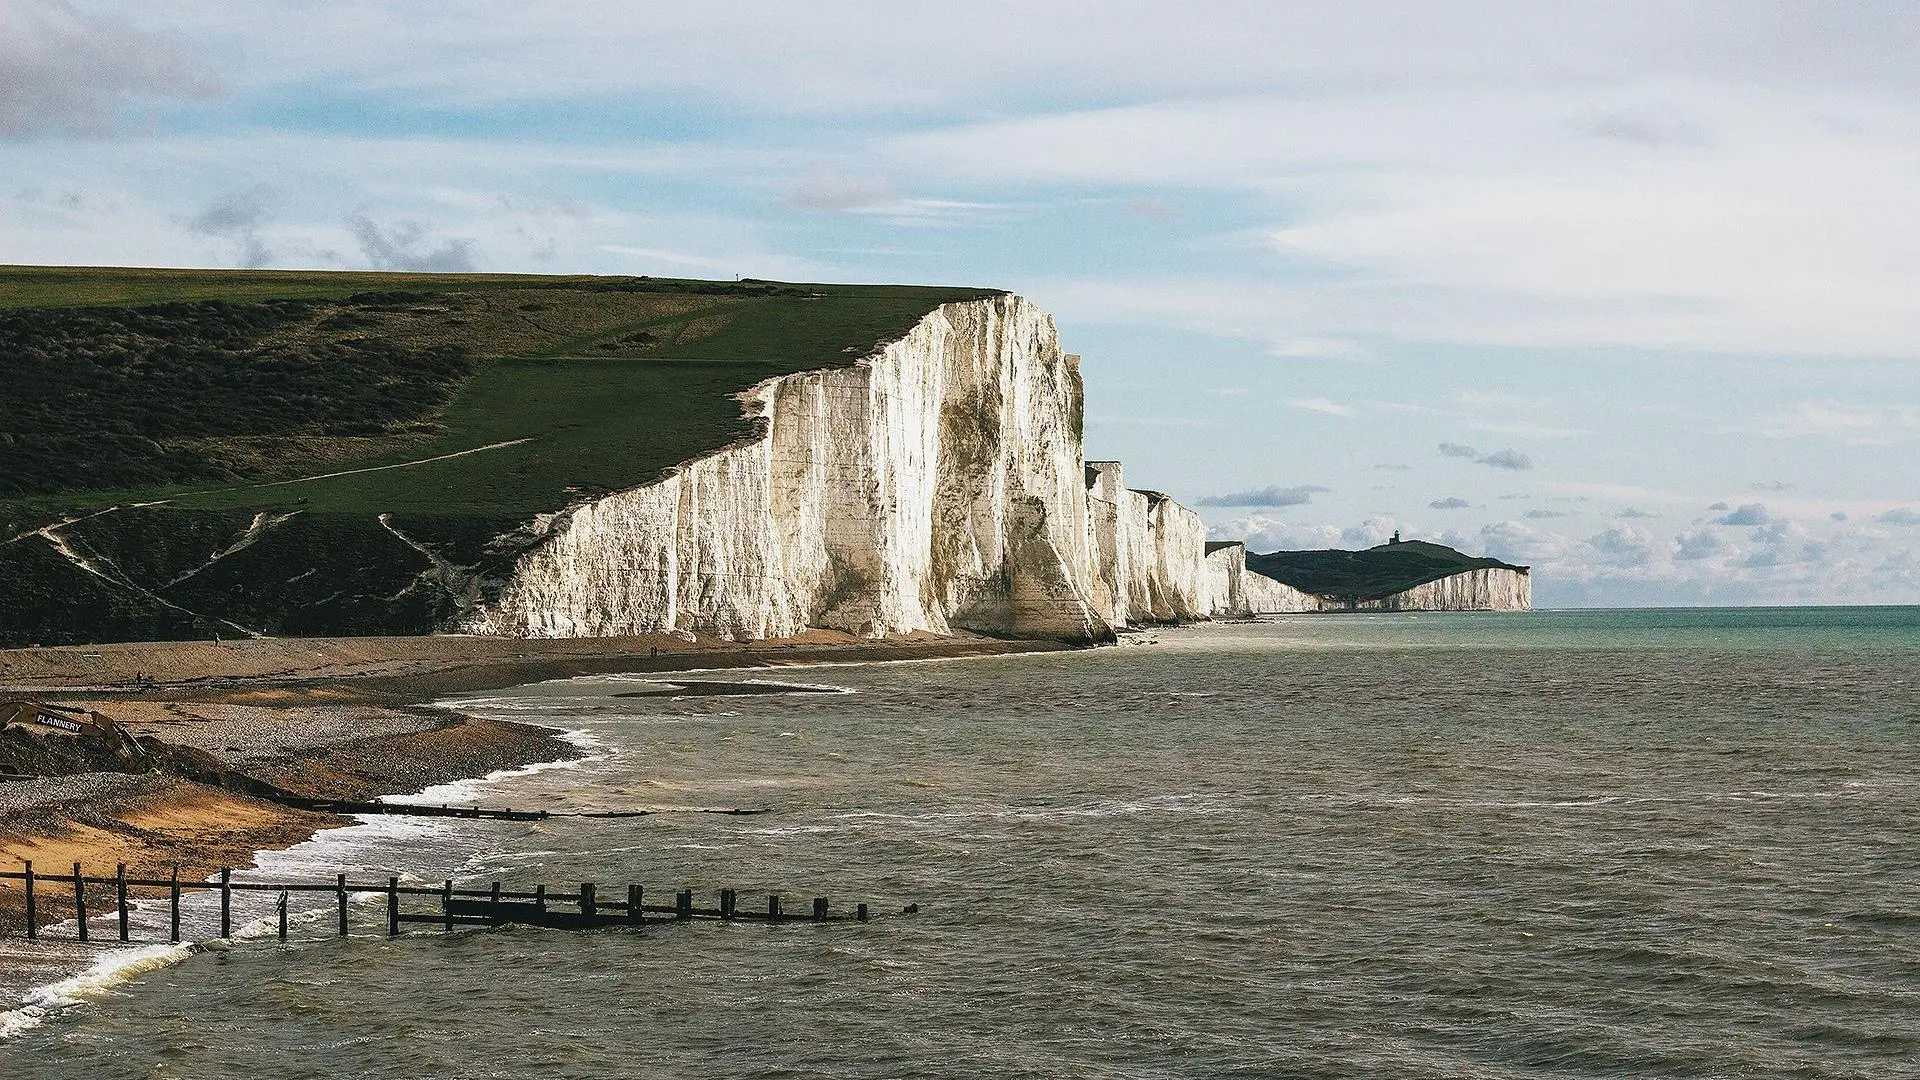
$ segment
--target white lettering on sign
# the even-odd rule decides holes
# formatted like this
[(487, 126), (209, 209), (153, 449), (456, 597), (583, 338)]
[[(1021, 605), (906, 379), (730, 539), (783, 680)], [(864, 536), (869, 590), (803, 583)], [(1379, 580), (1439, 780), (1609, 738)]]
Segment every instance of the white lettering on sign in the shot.
[(68, 718), (36, 711), (34, 719), (39, 723), (77, 734), (83, 730), (83, 724)]

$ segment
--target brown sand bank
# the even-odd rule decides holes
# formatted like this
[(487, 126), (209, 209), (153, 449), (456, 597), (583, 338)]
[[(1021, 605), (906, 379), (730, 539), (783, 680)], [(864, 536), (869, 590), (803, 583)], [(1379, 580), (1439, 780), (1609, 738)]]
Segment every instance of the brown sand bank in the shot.
[[(118, 863), (125, 863), (130, 877), (164, 878), (176, 864), (186, 880), (198, 880), (221, 866), (250, 866), (256, 851), (290, 846), (344, 819), (297, 810), (168, 777), (95, 774), (0, 783), (0, 865), (17, 871), (24, 860), (32, 860), (37, 874), (69, 874), (77, 861), (87, 876), (112, 876)], [(24, 929), (23, 883), (0, 879), (0, 934)], [(36, 914), (43, 925), (73, 917), (71, 894), (56, 887), (39, 890)], [(109, 910), (112, 904), (103, 902), (89, 911)]]

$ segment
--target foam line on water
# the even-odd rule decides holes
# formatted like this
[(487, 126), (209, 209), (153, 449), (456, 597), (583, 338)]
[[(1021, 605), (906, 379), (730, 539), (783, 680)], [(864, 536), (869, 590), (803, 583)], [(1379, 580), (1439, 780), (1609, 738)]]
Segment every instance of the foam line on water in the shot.
[(184, 960), (196, 951), (197, 946), (160, 944), (128, 949), (115, 948), (100, 955), (90, 967), (70, 977), (29, 991), (21, 1005), (12, 1010), (0, 1013), (0, 1043), (15, 1038), (39, 1026), (63, 1011), (104, 994), (117, 985), (140, 975)]

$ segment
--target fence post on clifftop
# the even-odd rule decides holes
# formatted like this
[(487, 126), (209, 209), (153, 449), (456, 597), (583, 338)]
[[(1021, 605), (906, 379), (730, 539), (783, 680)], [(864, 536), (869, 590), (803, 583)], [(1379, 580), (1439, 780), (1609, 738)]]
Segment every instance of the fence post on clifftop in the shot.
[(591, 917), (596, 914), (595, 884), (590, 882), (584, 882), (580, 884), (579, 901), (579, 907), (582, 914)]
[(628, 884), (627, 917), (630, 924), (639, 925), (644, 921), (643, 908), (643, 894), (642, 887), (637, 884)]
[(336, 876), (336, 891), (338, 934), (343, 938), (348, 936), (348, 901), (347, 876), (344, 872)]
[(780, 895), (776, 894), (770, 894), (768, 900), (768, 922), (778, 922), (782, 916)]
[(37, 940), (37, 916), (33, 864), (31, 860), (24, 860), (24, 874), (25, 906), (28, 940)]
[(856, 921), (863, 923), (868, 922), (868, 905), (865, 903), (859, 903), (856, 908)]
[(544, 915), (547, 909), (546, 898), (546, 886), (543, 884), (537, 884), (535, 890), (535, 908), (537, 913)]
[(231, 936), (231, 868), (222, 868), (221, 873), (220, 896), (220, 937), (227, 938)]
[(446, 932), (452, 932), (454, 928), (454, 917), (452, 902), (453, 880), (445, 879), (443, 886), (442, 894), (443, 910), (443, 927)]
[(398, 937), (400, 930), (399, 907), (399, 896), (398, 892), (399, 878), (395, 876), (389, 878), (387, 893), (388, 916), (390, 937)]
[(89, 939), (89, 934), (85, 904), (84, 883), (80, 862), (75, 862), (73, 868), (73, 877), (76, 911), (76, 917), (78, 925), (79, 940), (86, 943)]
[(278, 936), (280, 941), (285, 942), (288, 937), (288, 913), (289, 895), (288, 890), (282, 889), (278, 902)]
[(118, 908), (118, 939), (123, 943), (129, 941), (129, 922), (126, 865), (119, 862), (116, 873), (116, 896)]
[(816, 921), (825, 921), (828, 917), (829, 899), (824, 897), (818, 897), (813, 900), (812, 918)]
[(181, 894), (179, 882), (179, 866), (175, 864), (171, 867), (170, 880), (170, 942), (176, 944), (180, 943), (180, 926), (181, 916), (180, 912)]

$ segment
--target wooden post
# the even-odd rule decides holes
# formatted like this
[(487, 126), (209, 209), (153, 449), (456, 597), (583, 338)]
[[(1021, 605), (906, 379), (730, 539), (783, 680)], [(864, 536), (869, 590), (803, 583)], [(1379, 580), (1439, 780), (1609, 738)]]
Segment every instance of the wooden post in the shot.
[(628, 888), (627, 911), (628, 922), (633, 925), (639, 925), (644, 922), (643, 902), (643, 891), (641, 886), (637, 884), (629, 884)]
[(76, 862), (73, 867), (73, 879), (79, 940), (83, 942), (89, 941), (89, 933), (85, 903), (84, 888), (84, 882), (80, 863)]
[(502, 925), (499, 909), (502, 889), (501, 882), (496, 880), (491, 883), (489, 906), (489, 921), (491, 926), (496, 928)]
[(733, 921), (736, 913), (737, 895), (735, 890), (729, 888), (720, 890), (720, 904), (721, 918), (725, 921)]
[(181, 892), (179, 882), (179, 868), (176, 864), (171, 867), (170, 880), (170, 942), (176, 944), (180, 943), (181, 901)]
[(543, 884), (537, 884), (535, 890), (535, 907), (538, 914), (544, 915), (547, 909), (546, 898), (546, 886)]
[(856, 908), (856, 921), (864, 923), (868, 921), (868, 905), (865, 903), (859, 903)]
[(343, 938), (348, 936), (348, 901), (347, 876), (344, 872), (336, 876), (336, 891), (338, 934)]
[(676, 920), (684, 921), (692, 919), (692, 903), (693, 891), (689, 888), (676, 893)]
[(129, 940), (129, 922), (126, 865), (119, 862), (116, 873), (116, 897), (118, 908), (118, 939), (123, 943)]
[(584, 882), (580, 884), (579, 907), (582, 914), (590, 918), (596, 914), (595, 894), (596, 888), (595, 884), (590, 882)]
[(278, 904), (278, 935), (280, 941), (285, 942), (288, 937), (288, 907), (289, 899), (287, 890), (283, 889), (280, 894)]
[(227, 938), (231, 936), (231, 868), (222, 868), (221, 873), (220, 898), (220, 937)]
[(768, 918), (769, 922), (778, 922), (781, 918), (781, 903), (779, 894), (770, 894), (768, 900)]
[(37, 940), (37, 916), (33, 864), (31, 860), (25, 860), (24, 865), (24, 881), (27, 936), (29, 940)]
[(829, 899), (824, 897), (813, 898), (812, 917), (814, 921), (827, 921), (828, 915)]
[(397, 937), (400, 933), (398, 877), (394, 876), (389, 878), (387, 893), (388, 916), (390, 937)]
[(443, 906), (443, 927), (446, 932), (452, 932), (455, 926), (452, 904), (452, 897), (453, 883), (451, 879), (445, 879), (443, 886), (442, 894)]

